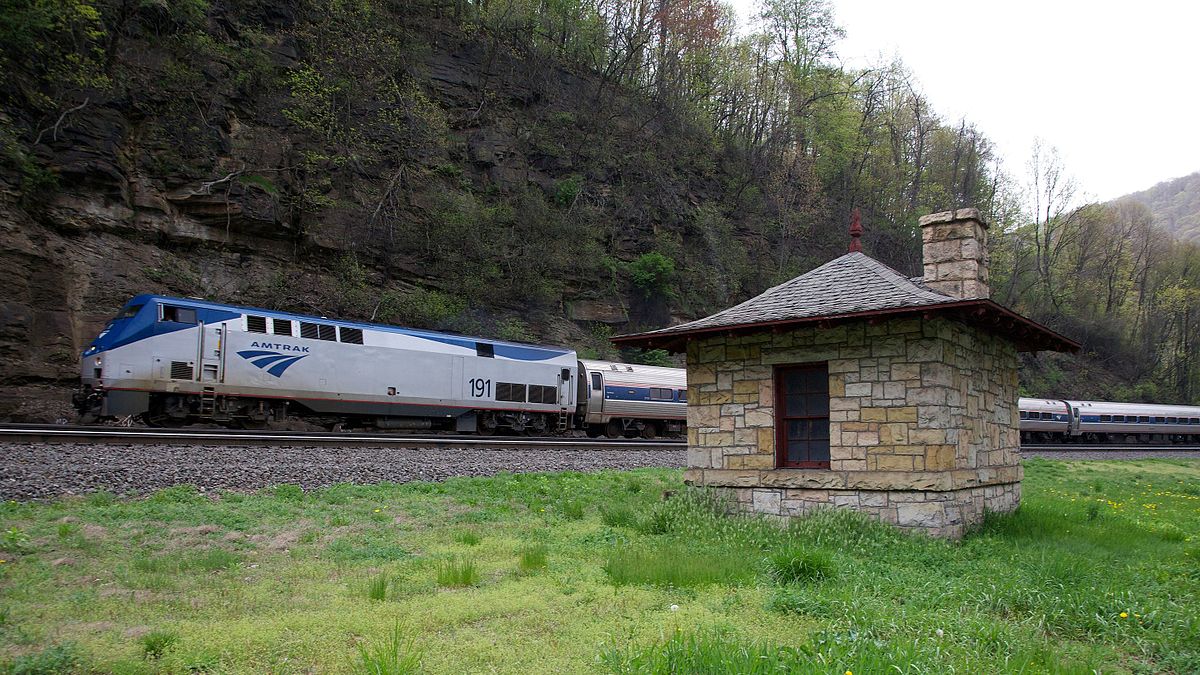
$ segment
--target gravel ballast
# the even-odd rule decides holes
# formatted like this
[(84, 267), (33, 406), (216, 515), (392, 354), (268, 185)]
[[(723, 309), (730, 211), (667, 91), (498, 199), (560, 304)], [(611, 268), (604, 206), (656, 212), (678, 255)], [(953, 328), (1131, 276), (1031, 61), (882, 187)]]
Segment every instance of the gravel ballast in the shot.
[(281, 447), (0, 443), (0, 500), (24, 500), (107, 490), (119, 494), (140, 494), (180, 484), (193, 484), (204, 490), (253, 490), (284, 483), (297, 484), (307, 490), (343, 483), (438, 481), (457, 476), (488, 476), (503, 472), (623, 470), (648, 467), (683, 468), (686, 450), (524, 449), (353, 447)]
[[(289, 447), (0, 443), (0, 500), (47, 498), (105, 490), (120, 494), (141, 494), (180, 484), (193, 484), (206, 491), (227, 490), (247, 491), (285, 483), (313, 489), (344, 482), (366, 484), (383, 482), (438, 481), (457, 476), (488, 476), (506, 472), (626, 470), (647, 467), (682, 468), (686, 460), (686, 450), (638, 450), (505, 448)], [(1154, 458), (1200, 459), (1200, 451), (1154, 451), (1116, 450), (1094, 451), (1024, 451), (1024, 456), (1063, 460), (1135, 459)]]

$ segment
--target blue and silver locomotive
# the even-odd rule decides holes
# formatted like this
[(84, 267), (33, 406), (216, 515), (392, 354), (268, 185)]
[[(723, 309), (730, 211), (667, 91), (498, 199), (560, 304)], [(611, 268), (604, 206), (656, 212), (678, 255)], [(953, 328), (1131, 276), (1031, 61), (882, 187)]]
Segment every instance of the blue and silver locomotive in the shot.
[(351, 322), (167, 296), (143, 295), (132, 298), (81, 355), (81, 386), (74, 399), (83, 421), (130, 418), (155, 426), (176, 426), (200, 421), (255, 429), (292, 415), (333, 429), (341, 425), (387, 429), (434, 429), (488, 433), (498, 429), (542, 433), (602, 425), (604, 430), (627, 435), (680, 431), (683, 414), (676, 399), (682, 383), (681, 369), (663, 369), (673, 396), (621, 416), (595, 417), (606, 403), (592, 401), (589, 379), (573, 350), (483, 339), (383, 325)]

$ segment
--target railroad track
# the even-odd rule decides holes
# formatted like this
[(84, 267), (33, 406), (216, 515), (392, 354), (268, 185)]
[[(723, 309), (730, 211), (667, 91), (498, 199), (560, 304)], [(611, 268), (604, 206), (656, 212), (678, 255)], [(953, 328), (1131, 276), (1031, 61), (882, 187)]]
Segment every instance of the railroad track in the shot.
[(609, 439), (511, 436), (410, 435), (345, 432), (310, 432), (235, 430), (204, 428), (185, 428), (97, 427), (33, 424), (7, 424), (0, 427), (0, 441), (35, 443), (93, 443), (118, 444), (195, 445), (333, 446), (441, 447), (514, 448), (601, 448), (613, 450), (680, 450), (685, 445), (682, 440), (658, 439)]
[(1102, 452), (1106, 451), (1123, 452), (1192, 452), (1200, 451), (1200, 445), (1195, 444), (1183, 445), (1139, 445), (1117, 444), (1034, 444), (1021, 446), (1021, 450), (1025, 452)]

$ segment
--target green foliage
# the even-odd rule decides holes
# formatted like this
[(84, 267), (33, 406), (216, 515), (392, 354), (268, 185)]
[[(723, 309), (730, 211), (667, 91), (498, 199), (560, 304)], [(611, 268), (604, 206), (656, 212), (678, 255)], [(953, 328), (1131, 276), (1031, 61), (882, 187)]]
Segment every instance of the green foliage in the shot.
[(615, 648), (604, 651), (600, 658), (601, 663), (609, 672), (622, 674), (669, 675), (683, 673), (714, 675), (725, 673), (737, 673), (747, 675), (807, 671), (812, 665), (790, 648), (757, 642), (745, 642), (721, 633), (708, 633), (684, 632), (677, 628), (668, 639), (641, 647), (636, 647), (625, 650)]
[(615, 586), (641, 584), (677, 588), (697, 587), (718, 584), (736, 585), (752, 581), (755, 575), (753, 565), (748, 563), (746, 552), (739, 550), (706, 548), (700, 551), (685, 542), (666, 542), (657, 545), (634, 548), (624, 548), (610, 553), (602, 568)]
[(19, 527), (11, 526), (0, 535), (0, 546), (6, 549), (16, 551), (24, 551), (29, 549), (31, 540), (29, 535)]
[(361, 642), (357, 645), (359, 660), (351, 665), (351, 672), (361, 675), (408, 675), (420, 672), (422, 661), (421, 652), (416, 648), (414, 636), (406, 633), (402, 626), (396, 624), (386, 641), (369, 646)]
[(801, 548), (791, 548), (772, 554), (767, 560), (768, 573), (777, 584), (807, 583), (821, 580), (833, 576), (836, 570), (833, 558), (827, 551)]
[(513, 317), (501, 321), (497, 326), (496, 333), (496, 337), (502, 340), (517, 342), (533, 342), (535, 338), (530, 329), (527, 323), (517, 318)]
[(582, 520), (585, 514), (584, 504), (577, 500), (565, 500), (560, 505), (560, 512), (565, 519), (570, 520)]
[(603, 505), (600, 508), (601, 521), (607, 526), (612, 527), (633, 527), (638, 521), (638, 516), (636, 512), (630, 505), (622, 503), (617, 504)]
[(582, 178), (576, 175), (572, 175), (557, 182), (555, 186), (555, 192), (554, 199), (556, 204), (562, 207), (568, 207), (573, 206), (581, 191), (583, 184)]
[[(567, 671), (601, 668), (625, 672), (754, 672), (738, 655), (746, 652), (785, 672), (1089, 672), (1096, 671), (1197, 672), (1195, 598), (1200, 580), (1200, 549), (1195, 541), (1199, 469), (1190, 461), (1051, 462), (1028, 460), (1019, 512), (988, 515), (984, 524), (957, 543), (913, 536), (849, 510), (826, 510), (785, 523), (730, 513), (725, 498), (705, 490), (681, 489), (679, 470), (531, 473), (398, 484), (335, 486), (293, 500), (265, 491), (181, 504), (136, 497), (94, 506), (84, 499), (0, 504), (6, 528), (18, 523), (38, 546), (0, 566), (5, 592), (0, 633), (12, 642), (5, 673), (31, 642), (63, 625), (110, 621), (112, 636), (138, 624), (171, 628), (181, 637), (157, 659), (142, 659), (136, 640), (88, 640), (87, 663), (25, 672), (167, 672), (243, 670), (284, 663), (326, 673), (359, 666), (358, 645), (388, 654), (387, 637), (397, 615), (407, 616), (431, 668)], [(454, 534), (486, 527), (488, 534), (469, 551), (484, 590), (448, 591), (436, 583), (437, 564), (464, 547)], [(54, 535), (63, 522), (101, 525), (113, 535), (68, 565), (52, 565), (67, 545)], [(234, 547), (249, 565), (237, 572), (183, 575), (172, 572), (217, 545)], [(331, 555), (325, 536), (348, 540), (352, 547), (399, 545), (416, 553), (394, 561)], [(567, 498), (597, 511), (625, 508), (630, 525), (611, 527), (590, 516), (575, 520), (558, 517)], [(554, 553), (554, 564), (520, 574), (518, 555), (537, 544)], [(121, 594), (110, 597), (75, 583), (80, 579), (109, 578)], [(383, 602), (368, 600), (368, 581), (385, 574), (392, 580)], [(298, 523), (329, 523), (337, 516), (340, 530), (311, 526), (302, 535)], [(826, 552), (832, 566), (793, 563)], [(178, 528), (209, 524), (200, 540)], [(175, 626), (176, 608), (187, 607), (186, 625)], [(320, 626), (296, 640), (297, 626)], [(606, 633), (605, 649), (587, 637)], [(665, 488), (678, 491), (667, 500), (657, 498)]]
[(450, 295), (441, 291), (417, 288), (405, 294), (385, 294), (379, 307), (378, 320), (385, 322), (425, 328), (448, 328), (467, 311), (467, 302), (460, 297)]
[(518, 573), (523, 574), (531, 574), (545, 569), (548, 563), (547, 559), (548, 547), (542, 543), (524, 546), (520, 551), (517, 565)]
[(69, 642), (51, 646), (40, 651), (20, 656), (6, 664), (0, 665), (0, 673), (7, 675), (66, 675), (77, 672), (84, 664), (84, 658), (79, 649), (74, 643)]
[(167, 573), (180, 573), (196, 571), (207, 573), (227, 570), (237, 567), (241, 562), (241, 557), (235, 553), (220, 548), (213, 548), (199, 551), (184, 551), (168, 553), (154, 556), (142, 553), (135, 555), (131, 561), (131, 568), (138, 572), (150, 574)]
[(645, 350), (635, 348), (623, 350), (623, 360), (632, 363), (654, 366), (669, 367), (676, 367), (677, 365), (668, 351), (661, 349), (657, 349)]
[(270, 491), (275, 497), (291, 501), (296, 501), (303, 500), (305, 496), (303, 489), (299, 485), (293, 484), (280, 484), (271, 488)]
[(153, 659), (159, 659), (178, 642), (179, 638), (178, 634), (172, 631), (166, 630), (155, 630), (144, 635), (139, 639), (139, 643), (146, 658)]
[(675, 261), (657, 252), (650, 252), (642, 255), (629, 265), (629, 271), (632, 284), (644, 297), (649, 298), (655, 296), (672, 296), (672, 284), (675, 274)]
[(385, 573), (380, 573), (369, 579), (366, 590), (366, 594), (369, 599), (377, 601), (382, 601), (386, 599), (388, 590), (390, 583), (390, 577)]
[(454, 534), (454, 540), (460, 543), (470, 546), (476, 546), (482, 541), (482, 537), (476, 532), (472, 530), (462, 530)]
[(478, 584), (481, 577), (477, 566), (473, 559), (462, 557), (455, 557), (438, 563), (436, 571), (436, 581), (438, 586), (450, 588), (461, 588), (474, 586)]
[(344, 562), (373, 561), (390, 561), (404, 559), (410, 555), (403, 547), (394, 542), (391, 538), (378, 534), (372, 535), (357, 535), (335, 539), (328, 545), (327, 550), (332, 559)]

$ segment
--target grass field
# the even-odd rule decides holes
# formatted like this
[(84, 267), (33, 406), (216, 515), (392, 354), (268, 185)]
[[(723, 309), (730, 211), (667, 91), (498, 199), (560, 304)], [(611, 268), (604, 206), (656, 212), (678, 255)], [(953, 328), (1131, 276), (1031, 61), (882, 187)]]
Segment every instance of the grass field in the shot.
[(711, 672), (1199, 672), (1200, 657), (1200, 464), (1181, 461), (1060, 463), (1029, 461), (1023, 507), (1015, 514), (993, 518), (959, 544), (905, 535), (845, 512), (828, 512), (781, 527), (758, 519), (723, 516), (711, 495), (685, 491), (663, 500), (663, 490), (678, 490), (679, 472), (659, 470), (589, 474), (513, 475), (430, 484), (339, 486), (309, 494), (289, 485), (254, 494), (205, 495), (181, 486), (136, 500), (101, 494), (49, 503), (2, 505), (0, 514), (0, 673), (109, 672), (401, 673), (406, 672)]

